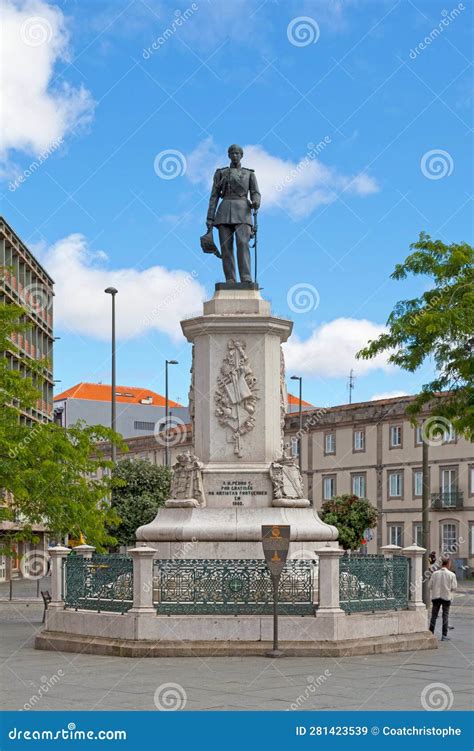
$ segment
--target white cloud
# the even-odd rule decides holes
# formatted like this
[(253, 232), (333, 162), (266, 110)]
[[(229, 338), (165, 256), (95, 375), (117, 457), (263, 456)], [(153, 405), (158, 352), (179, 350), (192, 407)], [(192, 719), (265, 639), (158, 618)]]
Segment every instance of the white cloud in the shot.
[(386, 392), (375, 394), (369, 399), (372, 401), (389, 399), (393, 398), (406, 396), (409, 394), (404, 391), (400, 391), (394, 390), (396, 391)]
[(178, 341), (182, 336), (179, 320), (200, 311), (202, 302), (205, 298), (204, 289), (196, 280), (196, 274), (178, 270), (169, 270), (161, 266), (152, 266), (141, 271), (132, 268), (106, 269), (103, 252), (93, 253), (87, 247), (86, 239), (80, 234), (72, 234), (58, 242), (41, 255), (42, 262), (55, 281), (54, 313), (58, 327), (102, 340), (110, 339), (110, 297), (103, 292), (106, 287), (113, 286), (119, 290), (116, 300), (117, 324), (117, 338), (129, 339), (153, 330), (159, 331)]
[(73, 129), (90, 121), (93, 110), (93, 100), (87, 89), (82, 86), (75, 88), (62, 78), (54, 83), (55, 67), (59, 61), (68, 61), (70, 57), (70, 42), (63, 14), (60, 9), (41, 0), (4, 0), (2, 11), (2, 62), (1, 95), (3, 103), (2, 133), (0, 143), (0, 154), (2, 161), (7, 161), (11, 152), (15, 150), (37, 155), (64, 137)]
[(385, 331), (385, 327), (365, 319), (338, 318), (328, 323), (325, 323), (315, 329), (309, 338), (303, 341), (293, 335), (288, 343), (284, 345), (286, 362), (288, 371), (293, 370), (299, 374), (311, 376), (334, 377), (348, 376), (352, 367), (356, 376), (364, 375), (375, 370), (391, 371), (394, 367), (387, 363), (387, 355), (379, 355), (371, 360), (357, 360), (354, 355), (370, 341), (376, 338)]
[[(320, 205), (331, 203), (341, 192), (361, 196), (365, 196), (378, 191), (379, 187), (375, 179), (364, 173), (351, 176), (341, 174), (333, 167), (327, 166), (314, 156), (315, 149), (308, 145), (308, 151), (296, 162), (271, 155), (260, 145), (243, 145), (244, 155), (243, 165), (255, 169), (262, 195), (262, 210), (280, 208), (287, 212), (292, 218), (297, 219), (308, 215)], [(201, 142), (187, 158), (187, 178), (193, 183), (209, 188), (215, 168), (228, 164), (226, 150), (216, 146), (211, 136)], [(318, 149), (318, 154), (326, 154), (326, 150), (330, 151), (330, 140), (324, 143), (324, 136), (320, 142), (325, 144)]]

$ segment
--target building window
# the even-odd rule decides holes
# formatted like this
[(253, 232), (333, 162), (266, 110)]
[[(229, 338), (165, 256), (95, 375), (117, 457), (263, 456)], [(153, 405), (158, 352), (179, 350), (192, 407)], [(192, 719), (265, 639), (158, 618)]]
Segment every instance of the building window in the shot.
[(414, 497), (421, 497), (423, 490), (423, 474), (421, 470), (413, 470), (413, 493)]
[(441, 498), (443, 507), (448, 507), (452, 506), (456, 508), (458, 492), (458, 468), (456, 467), (440, 468), (440, 482)]
[(325, 442), (324, 444), (325, 448), (324, 453), (327, 454), (336, 454), (336, 440), (335, 433), (331, 432), (332, 433), (326, 433), (324, 438)]
[(136, 430), (149, 431), (153, 432), (155, 428), (155, 423), (153, 422), (138, 421), (134, 421), (134, 429)]
[(354, 452), (361, 452), (365, 451), (365, 430), (354, 430), (353, 437), (353, 448)]
[(474, 557), (474, 523), (471, 523), (469, 527), (469, 553), (470, 557)]
[(352, 474), (352, 493), (360, 498), (366, 498), (366, 478), (365, 474)]
[(388, 494), (390, 498), (401, 498), (403, 495), (403, 475), (401, 471), (395, 471), (389, 473), (388, 478), (388, 488), (389, 492)]
[(390, 448), (400, 448), (402, 445), (402, 425), (390, 425)]
[(327, 475), (323, 477), (323, 500), (331, 500), (336, 494), (336, 475)]
[(457, 548), (457, 531), (455, 523), (443, 523), (441, 526), (441, 552), (455, 552)]
[(469, 495), (474, 495), (474, 466), (471, 465), (469, 468), (468, 484), (469, 490)]
[(450, 423), (449, 422), (449, 427), (444, 433), (444, 443), (452, 443), (456, 442), (456, 433), (452, 424)]
[(422, 427), (423, 426), (419, 425), (415, 427), (415, 445), (420, 445), (423, 443), (422, 434)]
[(422, 548), (422, 524), (416, 522), (413, 526), (413, 543), (418, 546)]
[(388, 543), (391, 545), (395, 545), (403, 548), (403, 525), (399, 524), (388, 524)]
[(291, 448), (291, 456), (296, 459), (299, 455), (299, 446), (300, 442), (298, 438), (296, 437), (291, 437), (290, 450)]

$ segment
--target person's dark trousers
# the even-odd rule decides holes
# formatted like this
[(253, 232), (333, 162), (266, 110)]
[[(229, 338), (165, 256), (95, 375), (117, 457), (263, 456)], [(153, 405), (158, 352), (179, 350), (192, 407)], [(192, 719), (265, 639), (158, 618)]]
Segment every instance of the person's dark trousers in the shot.
[(432, 607), (430, 624), (429, 629), (434, 634), (436, 623), (440, 608), (442, 607), (442, 635), (446, 637), (448, 632), (449, 610), (451, 602), (449, 600), (445, 600), (441, 598), (437, 598), (432, 600)]

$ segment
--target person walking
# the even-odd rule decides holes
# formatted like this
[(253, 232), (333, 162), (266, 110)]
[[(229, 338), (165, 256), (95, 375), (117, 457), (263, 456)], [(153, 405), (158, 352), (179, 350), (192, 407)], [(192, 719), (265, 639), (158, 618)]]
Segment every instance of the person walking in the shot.
[(429, 581), (429, 588), (432, 604), (431, 616), (429, 630), (434, 634), (437, 618), (441, 607), (442, 609), (442, 634), (441, 641), (449, 640), (448, 634), (449, 611), (454, 591), (457, 589), (457, 582), (456, 575), (449, 568), (450, 560), (449, 556), (443, 556), (441, 568), (433, 572)]

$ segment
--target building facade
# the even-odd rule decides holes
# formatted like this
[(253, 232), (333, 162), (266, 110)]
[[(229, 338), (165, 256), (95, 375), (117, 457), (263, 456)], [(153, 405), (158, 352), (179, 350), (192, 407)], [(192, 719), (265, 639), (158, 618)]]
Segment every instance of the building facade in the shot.
[(54, 282), (10, 226), (0, 216), (0, 305), (17, 304), (25, 308), (25, 316), (31, 326), (25, 333), (13, 335), (12, 340), (19, 350), (18, 354), (11, 351), (5, 353), (9, 359), (12, 369), (19, 370), (28, 375), (29, 370), (28, 365), (29, 360), (45, 361), (47, 368), (42, 397), (25, 418), (34, 421), (47, 421), (52, 419), (53, 407), (53, 288)]
[[(160, 430), (165, 421), (165, 397), (149, 389), (132, 387), (116, 386), (116, 431), (127, 438), (151, 435)], [(81, 419), (88, 425), (100, 425), (111, 427), (111, 402), (112, 390), (110, 385), (87, 383), (80, 383), (54, 397), (54, 420), (64, 427), (69, 427)], [(175, 426), (187, 423), (189, 419), (188, 409), (177, 402), (168, 400), (170, 426)]]
[[(31, 362), (42, 361), (46, 370), (41, 396), (34, 407), (23, 413), (21, 419), (28, 424), (51, 421), (53, 413), (53, 280), (5, 220), (0, 216), (0, 305), (19, 304), (25, 309), (25, 319), (31, 325), (26, 332), (12, 335), (12, 342), (18, 350), (9, 349), (1, 355), (6, 357), (12, 370), (17, 370), (27, 377), (31, 372)], [(41, 558), (47, 543), (44, 527), (36, 524), (32, 529), (39, 538), (39, 542), (35, 546), (27, 542), (18, 543), (14, 557), (0, 556), (0, 581), (5, 581), (28, 573), (30, 562), (34, 559), (36, 554)], [(0, 533), (20, 529), (20, 519), (15, 522), (0, 522)], [(8, 498), (4, 497), (3, 502), (8, 504)]]
[[(406, 408), (412, 397), (397, 398), (304, 411), (301, 445), (303, 474), (307, 496), (317, 509), (334, 495), (353, 494), (367, 498), (378, 508), (379, 520), (376, 528), (367, 535), (364, 552), (375, 553), (386, 544), (405, 546), (421, 542), (422, 446), (420, 429), (412, 426), (406, 415)], [(474, 452), (472, 444), (448, 429), (440, 441), (433, 441), (429, 448), (430, 486), (430, 551), (451, 551), (459, 576), (474, 568)], [(129, 452), (120, 458), (143, 459), (163, 465), (165, 437), (161, 434), (156, 437), (133, 438), (127, 441)], [(190, 424), (171, 435), (170, 456), (173, 464), (178, 453), (192, 449), (192, 430)], [(294, 450), (298, 447), (299, 414), (288, 413), (285, 426), (285, 443)]]

